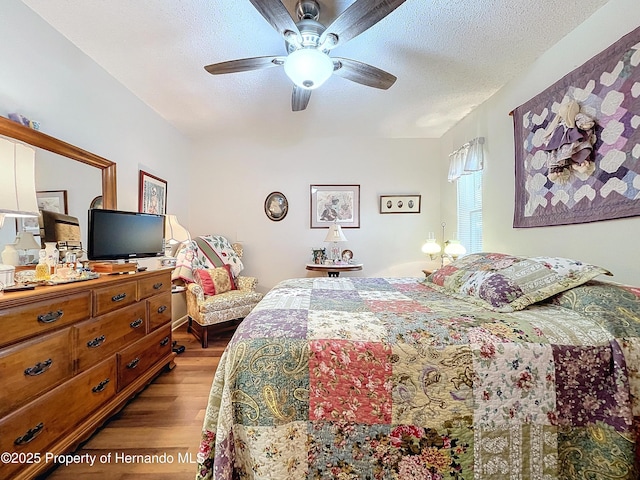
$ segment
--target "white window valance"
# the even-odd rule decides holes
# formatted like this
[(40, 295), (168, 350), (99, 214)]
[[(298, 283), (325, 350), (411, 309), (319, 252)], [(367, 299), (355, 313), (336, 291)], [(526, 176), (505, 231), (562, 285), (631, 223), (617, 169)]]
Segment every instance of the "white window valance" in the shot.
[(484, 144), (484, 137), (478, 137), (461, 146), (460, 148), (449, 154), (449, 161), (448, 182), (455, 182), (460, 176), (475, 171), (483, 170), (484, 158), (483, 146)]

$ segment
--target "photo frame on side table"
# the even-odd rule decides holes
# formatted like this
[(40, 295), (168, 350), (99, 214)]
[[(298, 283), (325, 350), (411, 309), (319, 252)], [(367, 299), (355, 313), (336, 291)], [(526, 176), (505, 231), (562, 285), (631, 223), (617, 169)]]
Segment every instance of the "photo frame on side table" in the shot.
[(310, 228), (327, 228), (335, 222), (343, 228), (360, 228), (360, 185), (310, 185)]
[(380, 198), (379, 206), (381, 214), (398, 213), (420, 213), (421, 209), (421, 195), (381, 195)]
[(162, 214), (166, 214), (167, 192), (167, 181), (141, 170), (139, 172), (139, 212), (143, 213)]

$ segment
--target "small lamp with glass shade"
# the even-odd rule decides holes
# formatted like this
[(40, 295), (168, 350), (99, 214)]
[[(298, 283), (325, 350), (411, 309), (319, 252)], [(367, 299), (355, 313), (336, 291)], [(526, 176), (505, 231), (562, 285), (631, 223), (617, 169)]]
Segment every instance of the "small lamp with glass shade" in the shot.
[(442, 240), (444, 244), (444, 250), (442, 250), (441, 245), (436, 241), (434, 233), (430, 232), (427, 240), (422, 247), (422, 252), (430, 256), (431, 260), (435, 260), (439, 254), (441, 260), (441, 269), (444, 265), (445, 258), (451, 261), (455, 260), (460, 256), (465, 254), (466, 250), (459, 240), (455, 239), (456, 235), (454, 235), (454, 239), (445, 241), (445, 230), (446, 222), (441, 222), (442, 232)]
[(431, 260), (436, 260), (437, 256), (441, 251), (441, 246), (436, 241), (434, 232), (429, 232), (429, 236), (425, 242), (422, 247), (422, 252), (429, 255)]
[(340, 262), (341, 258), (340, 249), (337, 242), (346, 242), (347, 240), (344, 234), (340, 225), (335, 223), (330, 226), (324, 241), (332, 243), (331, 250), (331, 254), (330, 258), (331, 262), (335, 264)]
[(465, 254), (466, 250), (464, 246), (456, 238), (452, 240), (448, 240), (445, 244), (444, 253), (448, 256), (455, 260), (460, 256)]

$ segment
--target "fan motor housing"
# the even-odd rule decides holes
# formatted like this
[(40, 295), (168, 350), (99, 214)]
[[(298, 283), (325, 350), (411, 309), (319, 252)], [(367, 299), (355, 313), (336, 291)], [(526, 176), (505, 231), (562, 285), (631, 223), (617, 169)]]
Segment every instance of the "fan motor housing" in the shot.
[[(317, 47), (319, 44), (319, 40), (322, 34), (327, 28), (317, 21), (312, 19), (302, 19), (296, 24), (300, 32), (301, 40), (301, 46), (303, 47)], [(289, 42), (285, 42), (286, 44), (287, 52), (290, 53), (296, 50), (300, 47)]]

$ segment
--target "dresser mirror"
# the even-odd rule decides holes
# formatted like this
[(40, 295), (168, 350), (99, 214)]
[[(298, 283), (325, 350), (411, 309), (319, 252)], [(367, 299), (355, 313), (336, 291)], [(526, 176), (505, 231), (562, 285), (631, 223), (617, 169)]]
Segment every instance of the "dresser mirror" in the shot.
[[(36, 147), (36, 190), (41, 191), (66, 192), (68, 208), (66, 214), (77, 217), (80, 222), (84, 246), (86, 243), (88, 209), (97, 197), (102, 197), (102, 207), (106, 209), (117, 209), (116, 186), (116, 163), (38, 131), (19, 124), (0, 116), (0, 135), (28, 144)], [(8, 218), (0, 232), (0, 251), (2, 251), (7, 243), (13, 242), (21, 221), (12, 221)]]

